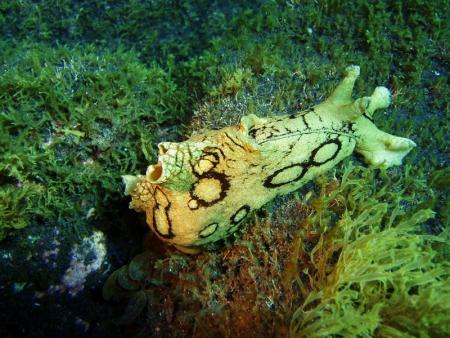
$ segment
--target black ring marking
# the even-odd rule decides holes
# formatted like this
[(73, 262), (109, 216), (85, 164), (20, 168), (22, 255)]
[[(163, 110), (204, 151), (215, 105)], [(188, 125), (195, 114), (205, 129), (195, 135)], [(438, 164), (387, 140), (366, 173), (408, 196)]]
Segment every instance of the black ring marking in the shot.
[[(195, 183), (191, 189), (190, 194), (191, 200), (197, 201), (198, 207), (193, 209), (197, 209), (200, 207), (208, 207), (219, 202), (225, 198), (227, 194), (230, 184), (228, 177), (224, 174), (216, 172), (211, 172), (211, 171), (199, 176), (200, 180)], [(219, 181), (221, 188), (220, 192), (219, 197), (214, 200), (209, 202), (204, 200), (197, 196), (195, 196), (194, 192), (196, 187), (203, 178), (210, 179), (214, 179)]]
[[(233, 225), (235, 225), (241, 222), (248, 214), (250, 210), (251, 209), (249, 205), (245, 204), (236, 211), (230, 218), (230, 223)], [(242, 213), (240, 212), (244, 211), (244, 213)]]
[[(221, 148), (213, 147), (206, 147), (197, 162), (191, 165), (192, 173), (196, 176), (198, 180), (192, 186), (189, 192), (191, 198), (188, 203), (193, 203), (190, 201), (196, 201), (197, 205), (194, 207), (188, 207), (192, 210), (196, 210), (200, 207), (207, 207), (212, 205), (222, 200), (226, 197), (230, 184), (228, 177), (226, 174), (214, 171), (214, 170), (220, 162), (222, 160), (227, 158)], [(200, 183), (202, 179), (214, 179), (219, 181), (221, 186), (220, 191), (219, 197), (214, 200), (209, 202), (200, 198), (194, 194), (196, 187)], [(204, 172), (199, 172), (196, 168), (198, 164), (201, 160), (209, 161), (213, 166)], [(212, 159), (207, 157), (214, 157)]]
[[(169, 215), (169, 211), (171, 206), (171, 202), (170, 201), (164, 193), (159, 187), (156, 187), (154, 196), (155, 204), (152, 209), (152, 213), (153, 227), (156, 233), (160, 236), (167, 239), (171, 239), (175, 237), (175, 236), (172, 231), (172, 223)], [(160, 204), (157, 200), (157, 192), (161, 193), (167, 203), (167, 204), (166, 208), (165, 206), (163, 211), (167, 222), (168, 228), (168, 234), (164, 234), (159, 231), (157, 221), (155, 216), (161, 205)]]
[[(310, 156), (309, 163), (314, 166), (319, 166), (324, 164), (336, 158), (337, 154), (338, 154), (342, 147), (342, 143), (340, 140), (336, 138), (337, 139), (333, 139), (326, 141), (320, 145), (312, 151)], [(329, 144), (334, 144), (338, 145), (333, 155), (327, 159), (321, 162), (315, 161), (314, 158), (320, 149)]]
[[(264, 180), (263, 186), (267, 188), (275, 188), (298, 181), (304, 177), (308, 170), (312, 166), (320, 166), (336, 158), (338, 154), (342, 147), (342, 142), (337, 138), (325, 141), (321, 144), (311, 152), (309, 158), (306, 162), (298, 163), (294, 163), (282, 168), (275, 171)], [(325, 146), (333, 143), (337, 145), (336, 151), (327, 159), (321, 162), (315, 161), (314, 158), (320, 149)], [(277, 183), (273, 183), (274, 178), (278, 175), (287, 170), (288, 170), (294, 167), (300, 167), (301, 171), (294, 178), (284, 182)]]
[(206, 238), (214, 234), (216, 231), (218, 227), (218, 223), (211, 223), (204, 227), (199, 233), (199, 237), (202, 238)]
[[(302, 179), (305, 174), (307, 170), (307, 168), (306, 167), (308, 163), (295, 163), (277, 170), (269, 176), (266, 179), (263, 184), (265, 188), (274, 188), (282, 186), (296, 181)], [(272, 183), (275, 177), (284, 171), (297, 166), (301, 168), (301, 170), (297, 176), (291, 180), (279, 183)]]
[[(209, 161), (212, 165), (212, 166), (207, 172), (208, 172), (215, 168), (219, 162), (219, 155), (215, 152), (204, 152), (194, 164), (191, 164), (192, 171), (194, 175), (198, 177), (202, 177), (202, 175), (206, 173), (206, 172), (199, 172), (198, 168), (198, 164), (199, 164), (201, 160)], [(213, 159), (207, 158), (207, 157), (212, 155)]]
[[(199, 205), (197, 200), (193, 199), (192, 199), (188, 201), (188, 204), (187, 204), (190, 210), (195, 210), (199, 208)], [(190, 205), (191, 202), (195, 202), (195, 205), (193, 206)]]

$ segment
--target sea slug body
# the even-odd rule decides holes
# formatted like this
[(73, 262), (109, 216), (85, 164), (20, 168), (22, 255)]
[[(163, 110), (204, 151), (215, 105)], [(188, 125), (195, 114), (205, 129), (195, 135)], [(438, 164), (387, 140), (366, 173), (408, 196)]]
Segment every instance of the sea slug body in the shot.
[(390, 103), (390, 93), (386, 87), (377, 87), (371, 96), (352, 100), (351, 96), (355, 81), (359, 75), (359, 66), (349, 66), (345, 77), (328, 99), (308, 110), (289, 115), (270, 118), (260, 118), (252, 114), (242, 117), (240, 124), (191, 136), (188, 140), (180, 143), (160, 142), (158, 164), (148, 166), (146, 175), (123, 175), (127, 193), (132, 197), (130, 208), (145, 212), (148, 224), (161, 239), (172, 244), (185, 251), (194, 251), (201, 246), (224, 238), (236, 231), (242, 222), (251, 211), (259, 208), (277, 196), (296, 190), (308, 181), (328, 170), (355, 151), (361, 154), (370, 165), (388, 167), (401, 164), (403, 158), (416, 144), (411, 140), (391, 135), (380, 130), (373, 123), (372, 116), (375, 110), (388, 107)]

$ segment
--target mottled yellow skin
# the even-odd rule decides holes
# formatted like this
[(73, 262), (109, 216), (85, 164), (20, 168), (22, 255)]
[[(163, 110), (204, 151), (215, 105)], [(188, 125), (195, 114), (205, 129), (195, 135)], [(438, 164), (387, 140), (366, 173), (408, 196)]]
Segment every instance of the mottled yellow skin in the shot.
[(296, 190), (306, 182), (328, 170), (356, 150), (372, 165), (388, 167), (401, 164), (401, 159), (416, 145), (410, 140), (394, 136), (379, 130), (372, 122), (371, 118), (375, 109), (386, 108), (390, 102), (390, 92), (384, 87), (377, 87), (372, 95), (352, 101), (351, 96), (354, 83), (359, 74), (359, 67), (353, 65), (347, 69), (348, 74), (327, 100), (309, 110), (286, 116), (271, 118), (259, 118), (254, 115), (243, 116), (240, 124), (196, 135), (181, 143), (159, 143), (159, 159), (157, 165), (150, 165), (145, 176), (124, 176), (127, 191), (132, 197), (131, 208), (146, 212), (147, 222), (160, 238), (185, 250), (194, 249), (200, 246), (226, 237), (235, 231), (250, 212), (259, 208), (277, 196)]

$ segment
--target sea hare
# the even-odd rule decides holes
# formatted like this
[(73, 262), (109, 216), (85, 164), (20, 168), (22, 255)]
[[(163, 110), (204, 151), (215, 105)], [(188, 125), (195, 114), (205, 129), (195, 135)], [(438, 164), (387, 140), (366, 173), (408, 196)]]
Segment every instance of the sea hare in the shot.
[(259, 208), (277, 196), (294, 191), (310, 180), (328, 170), (356, 150), (371, 165), (388, 167), (401, 164), (403, 158), (416, 144), (411, 140), (391, 135), (380, 130), (373, 123), (372, 116), (375, 110), (386, 108), (390, 103), (390, 91), (384, 87), (377, 87), (371, 96), (352, 100), (351, 96), (355, 81), (359, 75), (359, 66), (349, 66), (345, 77), (328, 99), (310, 109), (290, 115), (262, 119), (252, 114), (242, 117), (239, 124), (216, 130), (194, 135), (184, 142), (178, 143), (163, 142), (159, 144), (159, 154), (158, 163), (148, 167), (146, 174), (137, 176), (125, 175), (126, 193), (132, 196), (130, 208), (145, 212), (147, 221), (158, 237), (185, 251), (194, 251), (201, 246), (224, 238), (236, 231), (242, 222), (251, 211)]

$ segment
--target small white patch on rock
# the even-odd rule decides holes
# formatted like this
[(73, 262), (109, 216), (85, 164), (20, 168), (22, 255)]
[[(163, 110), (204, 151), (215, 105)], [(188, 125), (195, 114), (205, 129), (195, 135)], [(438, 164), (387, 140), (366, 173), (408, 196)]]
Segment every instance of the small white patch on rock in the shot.
[(76, 294), (84, 289), (84, 285), (89, 274), (98, 270), (101, 266), (105, 259), (106, 255), (105, 237), (103, 233), (99, 231), (95, 231), (91, 236), (84, 238), (81, 244), (75, 245), (71, 252), (71, 259), (69, 267), (66, 270), (61, 280), (61, 284), (57, 285), (52, 285), (49, 290), (49, 293), (58, 292), (63, 292), (67, 291), (71, 296), (75, 296)]

